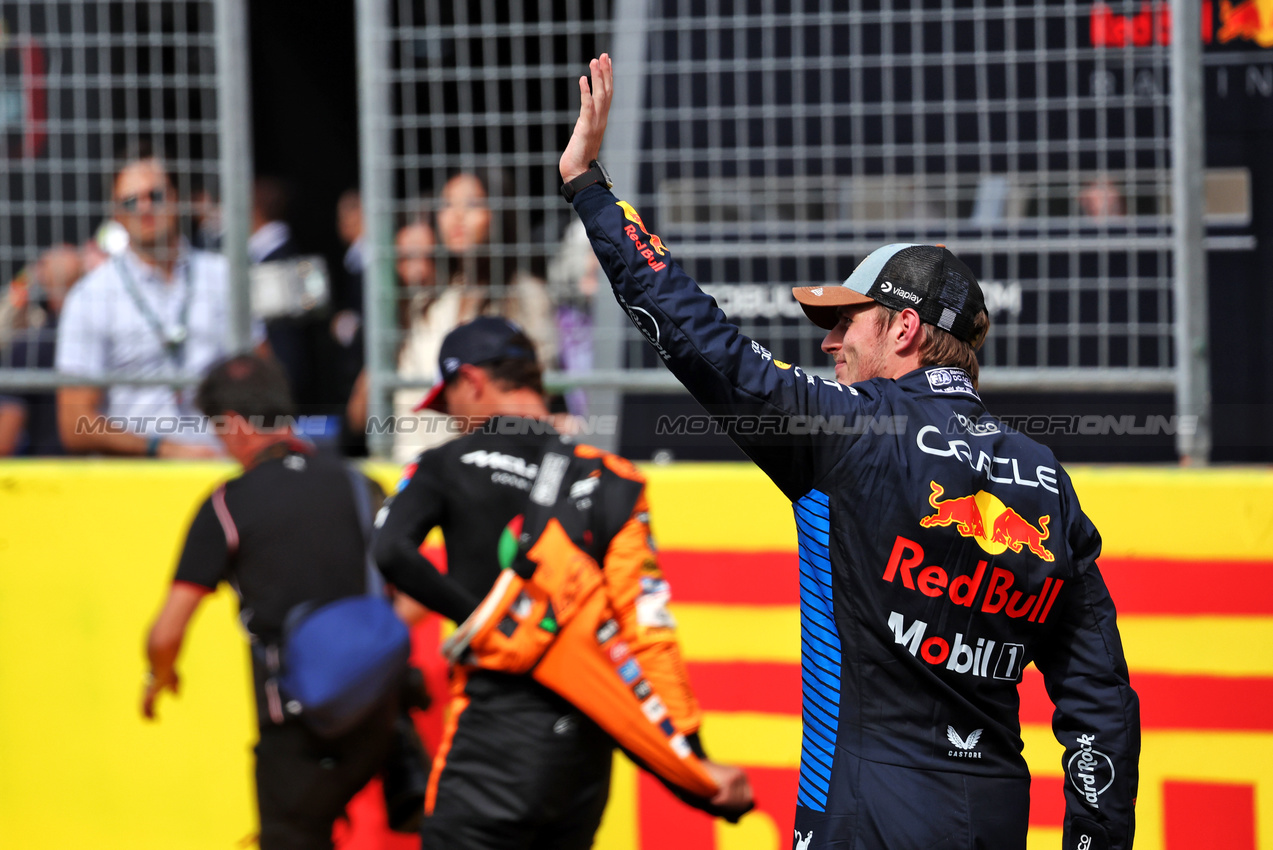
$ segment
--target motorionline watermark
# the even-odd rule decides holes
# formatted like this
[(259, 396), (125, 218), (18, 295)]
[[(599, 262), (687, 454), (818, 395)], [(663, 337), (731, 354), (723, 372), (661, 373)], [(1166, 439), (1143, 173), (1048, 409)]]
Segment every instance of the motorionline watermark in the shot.
[[(224, 436), (249, 430), (259, 433), (287, 431), (303, 436), (320, 436), (331, 433), (331, 415), (313, 415), (267, 417), (261, 416), (220, 416), (206, 417), (194, 414), (183, 415), (81, 416), (75, 423), (75, 433), (82, 435), (138, 433), (165, 436)], [(369, 418), (365, 432), (370, 435), (461, 435), (483, 427), (497, 434), (513, 436), (559, 433), (582, 436), (610, 436), (618, 433), (618, 417), (614, 415), (581, 416), (561, 414), (545, 420), (523, 417), (501, 417), (494, 419), (479, 417), (394, 415)]]
[(1010, 414), (974, 419), (957, 413), (948, 420), (946, 434), (989, 435), (1002, 432), (1017, 433), (1032, 437), (1079, 436), (1099, 437), (1114, 436), (1194, 436), (1197, 432), (1200, 416), (1185, 414), (1088, 413), (1084, 414)]
[[(655, 420), (655, 436), (715, 436), (742, 437), (902, 435), (930, 424), (926, 421), (914, 420), (903, 414), (883, 416), (859, 415), (799, 415), (795, 414), (735, 415), (684, 414), (680, 415), (661, 415)], [(1026, 414), (973, 418), (956, 413), (947, 420), (944, 430), (947, 435), (982, 436), (1016, 433), (1036, 438), (1059, 437), (1116, 437), (1191, 436), (1197, 433), (1199, 417), (1195, 415), (1127, 414), (1074, 414), (1054, 415)]]
[(399, 416), (369, 417), (365, 431), (369, 435), (431, 435), (436, 434), (463, 435), (479, 428), (498, 435), (518, 436), (560, 433), (576, 436), (617, 436), (619, 429), (619, 417), (615, 415), (593, 415), (555, 414), (546, 419), (512, 416), (494, 418), (453, 416)]
[[(1091, 414), (1013, 414), (973, 418), (957, 413), (948, 419), (943, 430), (947, 435), (990, 436), (1001, 433), (1017, 433), (1036, 438), (1061, 437), (1101, 437), (1192, 436), (1198, 432), (1198, 415), (1126, 414)], [(907, 415), (755, 415), (663, 414), (655, 420), (655, 436), (712, 436), (741, 437), (839, 435), (904, 435), (913, 424)], [(307, 415), (274, 417), (185, 415), (81, 416), (74, 425), (77, 435), (139, 433), (167, 436), (225, 436), (250, 427), (254, 432), (290, 431), (302, 436), (320, 436), (331, 433), (331, 415)], [(619, 433), (619, 416), (559, 414), (544, 420), (526, 417), (480, 417), (393, 415), (368, 418), (367, 435), (463, 435), (479, 428), (510, 436), (564, 433), (575, 436), (613, 436)]]
[(195, 414), (177, 415), (134, 415), (80, 416), (75, 423), (75, 433), (82, 435), (139, 433), (166, 436), (222, 436), (246, 431), (267, 432), (289, 431), (302, 435), (323, 434), (327, 428), (328, 416), (318, 415), (266, 417), (262, 416), (219, 416), (207, 417)]
[(655, 423), (655, 436), (782, 436), (891, 434), (896, 435), (905, 433), (908, 417), (904, 415), (887, 416), (847, 415), (738, 415), (716, 416), (704, 414), (660, 415)]

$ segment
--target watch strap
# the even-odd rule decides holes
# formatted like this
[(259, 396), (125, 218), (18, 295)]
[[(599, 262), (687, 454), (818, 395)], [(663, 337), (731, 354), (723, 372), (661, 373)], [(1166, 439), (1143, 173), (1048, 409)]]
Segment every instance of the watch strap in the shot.
[(611, 184), (605, 171), (597, 160), (592, 160), (589, 169), (561, 186), (560, 191), (567, 203), (572, 202), (576, 194), (589, 186), (599, 183), (610, 189)]

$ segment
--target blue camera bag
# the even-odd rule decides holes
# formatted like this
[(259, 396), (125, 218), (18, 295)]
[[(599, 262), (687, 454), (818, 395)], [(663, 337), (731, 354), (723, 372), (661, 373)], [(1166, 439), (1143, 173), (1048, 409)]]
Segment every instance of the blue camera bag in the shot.
[(343, 598), (308, 611), (295, 611), (295, 623), (285, 636), (278, 687), (287, 713), (299, 716), (312, 731), (324, 738), (336, 737), (352, 729), (401, 681), (411, 652), (409, 632), (386, 598), (367, 595)]
[[(284, 626), (281, 646), (266, 647), (254, 644), (254, 651), (260, 652), (269, 676), (265, 685), (273, 722), (284, 723), (285, 715), (298, 716), (313, 733), (325, 738), (337, 737), (354, 728), (401, 681), (407, 669), (411, 648), (409, 628), (399, 619), (385, 593), (384, 582), (368, 551), (365, 560), (367, 593), (322, 604), (302, 603), (289, 610)], [(370, 542), (372, 526), (371, 508), (366, 479), (357, 470), (347, 469), (365, 542)]]

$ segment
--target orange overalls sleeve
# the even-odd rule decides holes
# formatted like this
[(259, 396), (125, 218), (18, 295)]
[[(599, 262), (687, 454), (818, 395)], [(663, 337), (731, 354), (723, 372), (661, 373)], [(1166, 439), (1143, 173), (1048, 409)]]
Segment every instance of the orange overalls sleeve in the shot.
[(677, 638), (676, 623), (667, 607), (670, 596), (670, 588), (660, 569), (650, 530), (645, 492), (643, 486), (628, 519), (611, 540), (604, 557), (603, 572), (609, 597), (615, 613), (627, 632), (636, 636), (631, 649), (654, 688), (662, 697), (676, 730), (684, 734), (697, 733), (702, 719), (700, 705), (691, 687)]

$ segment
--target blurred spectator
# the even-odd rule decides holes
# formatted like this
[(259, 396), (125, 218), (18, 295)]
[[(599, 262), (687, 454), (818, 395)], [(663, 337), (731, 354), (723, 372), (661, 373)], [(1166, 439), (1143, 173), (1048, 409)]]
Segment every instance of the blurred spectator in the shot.
[[(409, 222), (397, 233), (398, 273), (401, 284), (399, 322), (403, 340), (397, 356), (397, 376), (428, 381), (435, 379), (440, 342), (452, 329), (480, 315), (501, 315), (521, 325), (535, 343), (542, 362), (555, 362), (557, 342), (551, 304), (545, 282), (521, 269), (517, 254), (517, 212), (509, 202), (508, 179), (500, 170), (457, 173), (446, 182), (439, 196), (436, 231), (420, 216)], [(418, 415), (420, 419), (415, 428), (405, 432), (401, 426), (395, 431), (394, 458), (404, 463), (423, 450), (445, 440), (450, 434), (435, 421), (439, 415), (426, 411), (416, 415), (412, 410), (424, 391), (399, 391), (394, 395), (394, 410), (399, 422)], [(348, 422), (353, 428), (366, 423), (366, 377), (361, 374), (348, 406)], [(444, 246), (436, 262), (432, 258), (439, 235)]]
[(252, 229), (248, 244), (248, 251), (251, 262), (260, 263), (292, 258), (298, 254), (292, 245), (290, 228), (285, 221), (289, 200), (287, 188), (280, 179), (269, 177), (257, 177), (253, 185), (251, 217)]
[[(25, 269), (0, 297), (0, 323), (9, 333), (0, 332), (1, 342), (0, 365), (17, 369), (26, 368), (53, 369), (55, 362), (55, 347), (58, 321), (68, 292), (82, 275), (83, 267), (80, 251), (69, 245), (58, 245), (46, 251), (32, 267)], [(64, 453), (58, 432), (55, 399), (52, 391), (0, 396), (0, 455), (58, 455)]]
[(191, 210), (194, 220), (194, 231), (191, 244), (197, 249), (207, 251), (220, 252), (224, 233), (220, 205), (210, 191), (201, 186), (192, 193), (191, 202)]
[[(548, 270), (548, 286), (556, 307), (555, 318), (558, 337), (560, 366), (564, 372), (576, 374), (591, 372), (593, 365), (593, 335), (592, 302), (599, 285), (600, 266), (581, 221), (575, 220), (568, 227)], [(576, 388), (566, 393), (565, 398), (570, 413), (581, 416), (587, 414), (586, 393)]]
[[(248, 243), (248, 257), (254, 265), (291, 260), (299, 255), (292, 241), (290, 226), (285, 222), (290, 198), (286, 185), (277, 178), (262, 176), (253, 182), (251, 233)], [(286, 374), (293, 400), (304, 410), (316, 399), (313, 384), (314, 358), (314, 321), (311, 316), (282, 316), (268, 320), (265, 326), (271, 350)]]
[(29, 298), (29, 292), (31, 271), (30, 267), (24, 267), (0, 292), (0, 349), (8, 345), (25, 320)]
[(341, 194), (337, 206), (337, 231), (341, 240), (347, 247), (343, 260), (345, 279), (337, 302), (340, 309), (335, 319), (341, 320), (341, 313), (346, 311), (356, 314), (357, 320), (350, 326), (348, 318), (338, 331), (333, 321), (333, 335), (346, 346), (357, 329), (363, 309), (363, 281), (364, 267), (363, 244), (363, 215), (360, 193), (354, 188)]
[(517, 210), (513, 206), (508, 179), (503, 172), (495, 169), (460, 173), (450, 178), (441, 190), (437, 215), (438, 232), (445, 250), (440, 260), (440, 277), (445, 283), (435, 306), (437, 327), (453, 328), (480, 315), (499, 315), (518, 323), (535, 343), (541, 364), (556, 365), (557, 341), (550, 300), (545, 282), (523, 270), (519, 257)]
[[(350, 188), (339, 197), (336, 210), (336, 224), (340, 239), (347, 247), (342, 263), (344, 274), (340, 284), (333, 293), (334, 314), (329, 324), (329, 331), (321, 347), (321, 373), (323, 384), (319, 395), (336, 410), (346, 410), (357, 389), (364, 363), (363, 310), (363, 218), (360, 192)], [(364, 430), (350, 428), (344, 418), (338, 417), (338, 421), (347, 426), (341, 436), (342, 451), (349, 456), (366, 456), (366, 441)]]
[(80, 247), (80, 255), (83, 268), (83, 274), (86, 275), (94, 271), (109, 259), (110, 255), (95, 235), (94, 237), (85, 241)]
[[(123, 373), (144, 378), (199, 374), (230, 353), (226, 345), (229, 326), (227, 269), (221, 257), (193, 249), (182, 237), (178, 226), (176, 190), (161, 159), (144, 153), (130, 160), (117, 172), (112, 189), (113, 217), (128, 235), (129, 245), (85, 277), (67, 298), (58, 331), (56, 365), (64, 373), (91, 378)], [(202, 416), (195, 410), (191, 392), (163, 385), (120, 385), (104, 388), (85, 386), (61, 388), (57, 395), (59, 433), (67, 451), (167, 457), (209, 457), (220, 454)]]
[[(557, 331), (547, 287), (542, 280), (525, 271), (519, 254), (517, 210), (511, 205), (508, 177), (497, 169), (454, 174), (440, 190), (435, 231), (421, 215), (408, 222), (396, 235), (397, 267), (400, 283), (398, 324), (403, 340), (397, 355), (397, 377), (430, 381), (435, 378), (441, 341), (452, 329), (481, 315), (499, 315), (518, 323), (535, 343), (540, 361), (556, 363)], [(428, 422), (437, 416), (425, 411), (415, 429), (395, 432), (394, 458), (403, 462), (449, 436), (445, 428)], [(347, 415), (351, 429), (366, 424), (366, 378), (362, 374), (350, 397)], [(411, 416), (424, 391), (399, 391), (394, 398), (394, 410), (400, 421)], [(361, 219), (349, 210), (347, 234), (360, 233)], [(443, 245), (435, 261), (436, 242), (439, 237)], [(340, 219), (344, 228), (347, 212), (342, 209)]]
[[(419, 217), (400, 229), (395, 240), (398, 276), (402, 287), (399, 313), (402, 339), (396, 362), (398, 378), (431, 381), (436, 379), (437, 359), (442, 340), (454, 326), (444, 325), (447, 318), (437, 309), (439, 290), (437, 285), (435, 256), (438, 248), (435, 229), (425, 220)], [(419, 426), (412, 434), (401, 427), (395, 435), (393, 456), (394, 462), (405, 463), (424, 449), (440, 444), (450, 436), (442, 425), (445, 416), (434, 411), (414, 411), (423, 391), (405, 389), (394, 392), (393, 412), (400, 422), (410, 417), (418, 417)]]
[(0, 345), (6, 344), (21, 336), (21, 331), (37, 331), (54, 327), (70, 288), (84, 274), (80, 253), (73, 245), (56, 245), (44, 252), (34, 264), (23, 269), (15, 279), (0, 294)]
[[(436, 378), (437, 357), (441, 341), (452, 328), (437, 326), (434, 308), (437, 302), (436, 262), (437, 242), (435, 231), (431, 224), (422, 216), (411, 220), (399, 230), (395, 237), (396, 269), (400, 287), (397, 299), (397, 329), (401, 338), (397, 358), (397, 374), (400, 378), (432, 381)], [(443, 441), (447, 434), (436, 422), (431, 426), (418, 427), (411, 431), (395, 430), (394, 461), (405, 463), (421, 450)], [(430, 410), (416, 414), (413, 409), (424, 393), (422, 390), (395, 390), (393, 412), (398, 421), (417, 417), (426, 421), (442, 417)], [(365, 429), (367, 417), (366, 371), (360, 375), (350, 400), (348, 417), (351, 427)]]
[(402, 227), (395, 236), (396, 259), (396, 269), (404, 289), (403, 300), (410, 305), (406, 311), (408, 315), (421, 312), (424, 303), (429, 302), (435, 297), (437, 240), (435, 230), (424, 216), (412, 220)]
[(439, 326), (437, 311), (433, 309), (438, 302), (435, 255), (438, 248), (434, 228), (426, 221), (418, 219), (407, 224), (398, 231), (395, 240), (397, 258), (396, 267), (401, 288), (399, 295), (399, 330), (403, 334), (397, 361), (398, 377), (432, 380), (435, 376), (441, 340), (452, 328)]
[(1127, 212), (1125, 199), (1119, 187), (1106, 176), (1102, 175), (1086, 183), (1080, 191), (1079, 196), (1080, 208), (1084, 217), (1101, 220), (1125, 217)]

